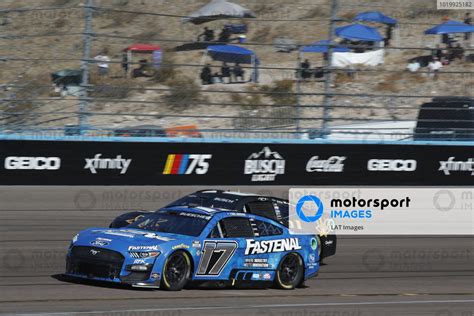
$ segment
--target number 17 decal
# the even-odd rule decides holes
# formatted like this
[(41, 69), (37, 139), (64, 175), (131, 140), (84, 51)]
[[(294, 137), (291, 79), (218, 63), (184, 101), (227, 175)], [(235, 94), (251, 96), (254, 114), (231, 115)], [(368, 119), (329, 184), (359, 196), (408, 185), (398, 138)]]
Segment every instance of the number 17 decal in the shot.
[(218, 276), (222, 271), (225, 266), (229, 261), (235, 252), (235, 251), (238, 246), (237, 242), (233, 241), (204, 241), (203, 252), (199, 264), (198, 270), (196, 275)]

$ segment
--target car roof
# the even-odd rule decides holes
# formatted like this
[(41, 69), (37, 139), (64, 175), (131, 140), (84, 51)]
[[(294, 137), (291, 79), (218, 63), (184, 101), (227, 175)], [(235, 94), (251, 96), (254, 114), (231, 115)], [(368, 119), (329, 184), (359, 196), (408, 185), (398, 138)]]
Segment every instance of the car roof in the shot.
[(226, 216), (226, 215), (239, 217), (243, 216), (247, 218), (256, 218), (274, 222), (281, 225), (278, 221), (273, 220), (269, 218), (255, 214), (249, 213), (245, 213), (232, 210), (215, 208), (203, 207), (197, 207), (175, 206), (170, 207), (166, 207), (157, 211), (174, 211), (192, 213), (214, 217), (215, 215), (219, 215)]
[(177, 206), (173, 206), (169, 207), (166, 207), (159, 210), (160, 211), (176, 211), (193, 213), (212, 216), (218, 213), (235, 213), (235, 211), (231, 211), (224, 209), (213, 208), (197, 206), (198, 207)]
[(284, 199), (276, 197), (259, 194), (230, 191), (211, 189), (201, 190), (187, 195), (167, 205), (172, 206), (187, 205), (186, 203), (182, 204), (178, 204), (185, 199), (200, 198), (204, 198), (209, 201), (214, 200), (220, 202), (221, 207), (229, 210), (240, 211), (239, 207), (243, 206), (243, 204), (255, 201), (262, 200), (271, 200), (280, 202), (284, 202), (288, 203), (288, 201)]

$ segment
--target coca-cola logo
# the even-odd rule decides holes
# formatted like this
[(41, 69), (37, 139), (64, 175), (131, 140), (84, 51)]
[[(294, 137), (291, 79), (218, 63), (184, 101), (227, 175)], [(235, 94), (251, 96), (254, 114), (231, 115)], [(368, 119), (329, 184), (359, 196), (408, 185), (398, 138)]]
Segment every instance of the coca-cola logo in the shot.
[(344, 162), (347, 157), (343, 156), (332, 156), (327, 159), (320, 159), (319, 156), (313, 156), (307, 163), (306, 167), (306, 171), (311, 173), (312, 172), (343, 172), (344, 166)]

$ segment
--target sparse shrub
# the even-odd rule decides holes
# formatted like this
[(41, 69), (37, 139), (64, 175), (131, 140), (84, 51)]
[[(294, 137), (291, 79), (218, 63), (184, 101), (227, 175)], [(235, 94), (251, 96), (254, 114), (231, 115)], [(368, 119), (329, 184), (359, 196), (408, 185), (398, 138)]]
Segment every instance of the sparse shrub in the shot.
[(265, 26), (265, 27), (257, 29), (252, 36), (252, 41), (255, 42), (269, 42), (272, 38), (272, 33), (271, 35), (272, 28), (269, 26)]
[(166, 101), (170, 103), (175, 110), (183, 110), (188, 108), (191, 103), (195, 103), (201, 100), (201, 88), (193, 79), (186, 77), (177, 77), (166, 81), (167, 85), (172, 89), (169, 94), (164, 97)]
[(153, 77), (153, 79), (155, 82), (167, 84), (168, 81), (172, 81), (174, 80), (177, 73), (176, 70), (176, 66), (174, 65), (175, 61), (174, 55), (170, 52), (164, 52), (163, 57), (160, 69), (158, 69)]
[(392, 92), (397, 93), (395, 92), (400, 92), (400, 88), (397, 83), (401, 80), (405, 78), (406, 73), (402, 72), (394, 72), (396, 73), (392, 73), (385, 78), (384, 81), (381, 82), (376, 85), (375, 89), (379, 91)]
[(159, 32), (159, 30), (156, 30), (156, 29), (152, 31), (146, 31), (139, 34), (132, 36), (136, 39), (142, 41), (151, 41), (156, 37)]
[(351, 82), (354, 80), (345, 72), (339, 72), (337, 73), (336, 73), (334, 81), (335, 85), (338, 86), (342, 84)]
[(395, 93), (400, 91), (400, 89), (397, 84), (396, 82), (387, 81), (383, 81), (383, 82), (378, 83), (375, 88), (375, 90), (385, 92), (393, 92)]
[(111, 80), (103, 79), (95, 77), (91, 77), (91, 84), (94, 85), (90, 94), (91, 97), (103, 98), (122, 99), (127, 98), (132, 90), (128, 89), (130, 85), (129, 81), (122, 79), (117, 79)]
[(349, 11), (351, 12), (347, 12), (341, 15), (341, 19), (342, 18), (346, 20), (352, 21), (354, 19), (357, 14), (357, 12), (353, 11)]
[(66, 26), (68, 22), (69, 21), (63, 18), (58, 18), (60, 19), (56, 19), (53, 24), (54, 26), (54, 28), (62, 28)]
[(52, 4), (52, 6), (65, 6), (73, 3), (74, 2), (76, 1), (74, 0), (54, 0)]
[(283, 80), (279, 80), (274, 82), (271, 86), (265, 85), (261, 87), (261, 91), (268, 92), (268, 96), (272, 99), (275, 105), (292, 105), (296, 104), (296, 96), (294, 93), (293, 88), (294, 84), (293, 80), (289, 79), (285, 79)]
[(241, 104), (244, 103), (244, 96), (243, 98), (242, 94), (236, 93), (232, 93), (230, 96), (232, 102), (237, 104)]
[(305, 19), (321, 18), (330, 16), (329, 15), (330, 9), (328, 6), (316, 6), (318, 7), (314, 7), (306, 11), (302, 18)]
[[(22, 86), (11, 91), (6, 98), (11, 100), (11, 102), (5, 101), (0, 105), (0, 110), (9, 113), (27, 113), (33, 110), (42, 103), (33, 99), (49, 95), (51, 90), (49, 87), (45, 87), (45, 83), (48, 80), (47, 75), (43, 75), (35, 77), (25, 76), (22, 81), (17, 83)], [(5, 125), (23, 123), (27, 125), (29, 120), (35, 120), (34, 116), (15, 114), (16, 115), (6, 116), (4, 123)]]

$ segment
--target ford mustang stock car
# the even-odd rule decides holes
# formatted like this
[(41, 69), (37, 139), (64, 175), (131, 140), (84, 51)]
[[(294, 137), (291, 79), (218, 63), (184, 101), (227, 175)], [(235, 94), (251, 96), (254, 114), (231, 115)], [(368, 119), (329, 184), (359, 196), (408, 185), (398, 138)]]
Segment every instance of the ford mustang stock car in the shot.
[(67, 253), (66, 276), (78, 278), (127, 284), (137, 287), (159, 288), (176, 291), (191, 283), (218, 282), (233, 285), (239, 283), (270, 285), (283, 289), (292, 289), (299, 286), (307, 279), (317, 275), (319, 268), (318, 243), (314, 236), (289, 234), (288, 228), (274, 220), (254, 214), (202, 207), (175, 206), (165, 208), (143, 215), (132, 223), (123, 228), (89, 228), (74, 236)]
[[(168, 207), (173, 206), (200, 206), (230, 210), (238, 212), (255, 214), (277, 221), (287, 227), (293, 224), (289, 216), (289, 204), (288, 200), (267, 196), (250, 193), (246, 193), (218, 190), (201, 190), (185, 196), (167, 205)], [(318, 249), (321, 260), (335, 254), (337, 239), (335, 235), (320, 235), (315, 237), (319, 245)], [(117, 228), (125, 226), (131, 223), (136, 219), (150, 212), (145, 211), (135, 211), (126, 213), (114, 219), (110, 226), (112, 228)]]

